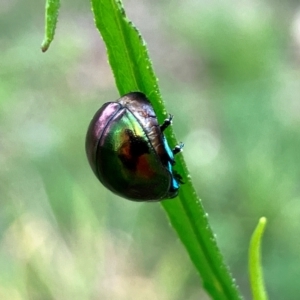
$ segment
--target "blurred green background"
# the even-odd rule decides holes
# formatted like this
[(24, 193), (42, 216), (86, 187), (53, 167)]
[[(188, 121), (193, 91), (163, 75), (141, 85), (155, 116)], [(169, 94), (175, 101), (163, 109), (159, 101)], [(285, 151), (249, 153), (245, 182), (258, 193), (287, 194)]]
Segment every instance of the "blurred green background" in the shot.
[[(54, 299), (104, 299), (123, 300), (132, 299), (183, 300), (210, 299), (203, 290), (198, 276), (183, 247), (170, 226), (160, 204), (141, 204), (122, 200), (105, 189), (96, 179), (88, 165), (84, 149), (85, 134), (90, 120), (97, 109), (105, 102), (117, 99), (118, 95), (107, 60), (104, 45), (94, 26), (89, 1), (63, 1), (55, 39), (47, 53), (43, 54), (39, 48), (43, 38), (44, 1), (1, 0), (0, 6), (0, 299), (8, 300), (31, 299), (41, 300)], [(267, 216), (268, 222), (263, 242), (263, 266), (269, 299), (300, 299), (300, 184), (299, 150), (300, 146), (300, 6), (296, 1), (202, 1), (192, 0), (154, 1), (128, 0), (124, 2), (128, 15), (138, 27), (146, 40), (168, 110), (175, 115), (174, 127), (178, 140), (185, 142), (184, 154), (195, 185), (206, 209), (221, 250), (245, 298), (251, 299), (247, 270), (247, 251), (250, 237), (260, 216)]]

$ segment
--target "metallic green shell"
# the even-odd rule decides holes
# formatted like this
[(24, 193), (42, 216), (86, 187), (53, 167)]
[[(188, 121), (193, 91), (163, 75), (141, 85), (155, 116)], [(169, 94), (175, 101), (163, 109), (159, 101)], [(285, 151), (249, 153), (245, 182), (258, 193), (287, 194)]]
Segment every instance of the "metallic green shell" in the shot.
[(103, 185), (116, 194), (125, 198), (136, 201), (158, 201), (167, 198), (171, 198), (176, 196), (178, 192), (178, 185), (172, 174), (171, 166), (174, 162), (172, 152), (169, 148), (163, 135), (152, 107), (147, 98), (141, 93), (136, 92), (125, 95), (116, 102), (110, 102), (103, 105), (97, 112), (92, 120), (87, 134), (86, 145), (87, 155), (91, 166), (94, 172)]

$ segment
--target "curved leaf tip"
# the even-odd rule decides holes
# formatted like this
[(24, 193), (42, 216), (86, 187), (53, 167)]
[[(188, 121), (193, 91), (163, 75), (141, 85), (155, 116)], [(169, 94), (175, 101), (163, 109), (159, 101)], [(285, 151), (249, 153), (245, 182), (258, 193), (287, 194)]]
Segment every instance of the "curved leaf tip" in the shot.
[(249, 249), (249, 273), (251, 289), (254, 300), (268, 300), (266, 291), (263, 277), (263, 273), (261, 261), (261, 242), (264, 231), (267, 221), (266, 217), (260, 217), (258, 224), (253, 233), (251, 239)]
[(51, 43), (54, 38), (56, 26), (58, 19), (59, 10), (60, 6), (60, 0), (47, 0), (45, 10), (45, 36), (43, 41), (41, 47), (42, 52), (46, 52), (50, 46)]

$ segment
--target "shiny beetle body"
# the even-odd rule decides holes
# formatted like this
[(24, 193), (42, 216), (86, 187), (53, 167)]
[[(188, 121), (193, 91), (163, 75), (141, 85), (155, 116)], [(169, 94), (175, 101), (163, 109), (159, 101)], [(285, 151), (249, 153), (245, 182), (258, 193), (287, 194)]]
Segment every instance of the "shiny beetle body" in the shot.
[(172, 118), (166, 120), (162, 126), (159, 125), (155, 114), (152, 105), (143, 93), (137, 92), (133, 92), (123, 96), (115, 102), (110, 102), (106, 103), (97, 111), (90, 124), (86, 138), (86, 151), (89, 162), (95, 174), (102, 184), (114, 193), (122, 197), (135, 201), (157, 201), (168, 198), (173, 198), (177, 196), (181, 180), (181, 176), (173, 171), (174, 159), (174, 153), (179, 152), (183, 145), (171, 150), (163, 134), (163, 130), (170, 124)]

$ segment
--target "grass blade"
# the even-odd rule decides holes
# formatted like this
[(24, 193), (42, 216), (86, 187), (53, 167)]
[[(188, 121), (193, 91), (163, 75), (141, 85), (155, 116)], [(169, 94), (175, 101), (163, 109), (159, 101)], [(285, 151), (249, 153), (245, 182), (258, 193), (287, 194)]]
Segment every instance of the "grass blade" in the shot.
[[(171, 223), (187, 250), (195, 266), (202, 277), (204, 286), (213, 299), (231, 299), (229, 300), (241, 299), (239, 292), (224, 262), (221, 254), (216, 244), (216, 240), (208, 223), (207, 217), (200, 200), (197, 196), (191, 182), (188, 170), (181, 154), (177, 156), (177, 169), (183, 176), (185, 183), (181, 188), (180, 195), (178, 198), (168, 201), (163, 201), (162, 205), (166, 211)], [(127, 18), (123, 7), (121, 1), (115, 0), (91, 0), (96, 26), (100, 32), (106, 45), (109, 60), (120, 95), (133, 91), (140, 91), (145, 93), (151, 100), (159, 120), (162, 121), (166, 116), (166, 114), (157, 83), (145, 43), (137, 30)], [(177, 142), (172, 131), (168, 129), (167, 138), (174, 146)]]
[(60, 6), (60, 0), (47, 0), (46, 4), (45, 13), (45, 36), (41, 46), (42, 52), (46, 52), (48, 49), (51, 43), (54, 38), (56, 26), (58, 19), (59, 10)]
[(267, 300), (267, 296), (264, 283), (261, 262), (261, 242), (265, 227), (267, 221), (265, 217), (261, 217), (259, 222), (251, 238), (249, 250), (249, 269), (250, 281), (253, 298), (255, 300)]

